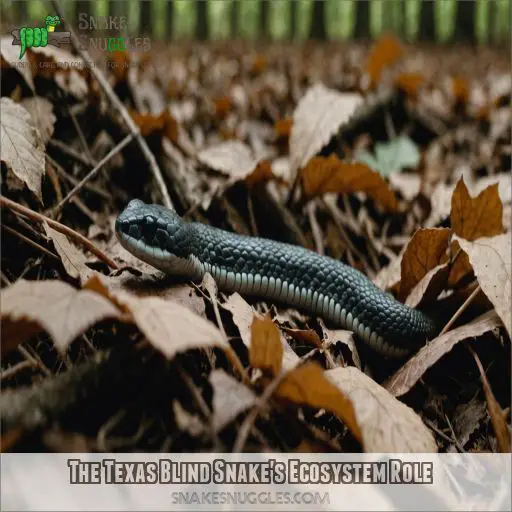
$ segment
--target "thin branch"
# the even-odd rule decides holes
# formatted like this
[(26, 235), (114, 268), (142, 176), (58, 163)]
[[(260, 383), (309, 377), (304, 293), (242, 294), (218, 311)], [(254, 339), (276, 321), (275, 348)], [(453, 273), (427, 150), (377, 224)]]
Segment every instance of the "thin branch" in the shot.
[(77, 161), (79, 163), (87, 167), (91, 166), (90, 162), (77, 151), (60, 140), (58, 139), (50, 139), (49, 145), (59, 150), (63, 153)]
[[(96, 79), (113, 105), (124, 121), (130, 132), (137, 141), (147, 161), (162, 195), (164, 205), (170, 209), (174, 209), (160, 169), (152, 152), (141, 134), (139, 129), (117, 95), (116, 95), (107, 79), (86, 50), (82, 49), (82, 45), (72, 26), (68, 23), (66, 27), (69, 31), (71, 35), (71, 41), (75, 50), (87, 65), (91, 73)], [(55, 10), (60, 17), (65, 19), (63, 11), (59, 0), (52, 0), (51, 2)]]
[(16, 212), (26, 216), (35, 221), (41, 223), (47, 222), (49, 226), (71, 238), (79, 244), (85, 247), (102, 261), (112, 268), (117, 269), (118, 265), (102, 251), (93, 244), (84, 236), (72, 229), (42, 214), (36, 212), (5, 197), (0, 197), (0, 207), (6, 207)]
[(94, 168), (71, 190), (60, 202), (53, 210), (54, 214), (61, 210), (64, 205), (90, 180), (94, 178), (99, 172), (105, 163), (107, 162), (124, 148), (127, 144), (131, 142), (133, 138), (133, 134), (129, 134), (116, 146), (106, 155), (102, 158)]
[[(60, 176), (69, 182), (73, 185), (77, 185), (80, 181), (67, 173), (62, 166), (47, 154), (46, 155), (46, 159), (51, 165)], [(110, 200), (112, 196), (100, 188), (91, 183), (86, 183), (83, 187), (99, 195), (105, 199)]]

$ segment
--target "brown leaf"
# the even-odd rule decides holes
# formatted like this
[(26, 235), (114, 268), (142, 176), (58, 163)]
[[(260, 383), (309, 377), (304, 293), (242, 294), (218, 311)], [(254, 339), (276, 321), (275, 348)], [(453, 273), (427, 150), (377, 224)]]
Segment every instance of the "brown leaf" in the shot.
[(465, 104), (468, 102), (469, 96), (469, 86), (468, 82), (465, 78), (458, 76), (452, 76), (451, 79), (451, 92), (456, 102), (459, 102)]
[(470, 195), (462, 177), (458, 182), (452, 197), (452, 203), (450, 216), (452, 229), (458, 236), (471, 241), (481, 237), (488, 237), (500, 234), (504, 232), (502, 223), (503, 211), (503, 206), (499, 195), (497, 183), (489, 186), (473, 199)]
[(425, 229), (418, 229), (414, 234), (407, 246), (401, 262), (401, 279), (399, 292), (398, 296), (399, 300), (404, 301), (411, 291), (429, 271), (444, 262), (448, 245), (448, 241), (450, 234), (450, 230), (446, 228), (429, 228)]
[(419, 282), (415, 285), (405, 301), (405, 304), (412, 308), (417, 308), (420, 304), (432, 302), (440, 293), (444, 288), (447, 283), (450, 270), (448, 262), (445, 262), (428, 271)]
[(158, 115), (147, 113), (141, 114), (132, 110), (131, 116), (135, 123), (139, 128), (141, 133), (144, 137), (148, 137), (152, 135), (163, 136), (167, 137), (171, 142), (178, 143), (179, 127), (177, 122), (169, 112), (165, 110)]
[(276, 391), (277, 396), (298, 404), (305, 404), (311, 407), (328, 410), (334, 413), (344, 422), (355, 438), (361, 441), (361, 431), (356, 419), (353, 405), (350, 399), (327, 377), (328, 373), (323, 371), (319, 364), (308, 362), (291, 371), (283, 380), (278, 387)]
[[(251, 345), (251, 329), (253, 320), (255, 313), (252, 307), (237, 293), (233, 293), (228, 298), (222, 307), (232, 313), (234, 322), (238, 329), (243, 342), (250, 351)], [(283, 335), (279, 331), (281, 344), (284, 349), (284, 354), (282, 363), (283, 369), (289, 369), (295, 367), (299, 359), (286, 340)]]
[(400, 44), (400, 43), (393, 35), (385, 34), (379, 39), (370, 52), (366, 66), (366, 70), (370, 78), (372, 86), (375, 86), (380, 80), (382, 71), (396, 62), (403, 54), (403, 49)]
[(501, 453), (511, 453), (511, 448), (510, 433), (507, 425), (505, 412), (501, 408), (493, 393), (479, 358), (474, 352), (473, 354), (479, 370), (486, 398), (488, 410), (496, 437), (498, 443), (498, 447)]
[(338, 193), (363, 192), (387, 209), (394, 212), (397, 208), (397, 200), (395, 195), (381, 175), (365, 164), (356, 162), (352, 163), (343, 162), (333, 154), (328, 157), (313, 157), (301, 171), (304, 192), (306, 196), (310, 198), (330, 192)]
[(249, 350), (249, 362), (252, 367), (261, 369), (263, 371), (268, 373), (273, 376), (277, 375), (281, 370), (282, 361), (284, 349), (281, 343), (279, 329), (272, 321), (268, 314), (263, 318), (254, 317), (251, 326), (251, 344)]
[(80, 250), (70, 243), (66, 235), (58, 232), (45, 223), (43, 225), (47, 235), (52, 241), (56, 251), (59, 255), (64, 268), (69, 276), (75, 279), (81, 278), (81, 281), (85, 281), (89, 278), (93, 271), (86, 265), (87, 259), (85, 255)]
[(41, 200), (41, 186), (42, 178), (45, 172), (45, 156), (43, 142), (30, 114), (20, 105), (13, 102), (10, 98), (2, 97), (0, 103), (1, 158), (17, 179), (26, 184), (39, 200)]
[(245, 182), (248, 188), (251, 188), (261, 183), (262, 183), (274, 180), (282, 183), (285, 182), (274, 174), (270, 161), (266, 160), (261, 160), (256, 166), (252, 172), (245, 178)]
[(293, 123), (293, 118), (283, 118), (285, 119), (280, 119), (275, 122), (274, 129), (276, 136), (277, 140), (288, 140), (291, 134)]
[(291, 336), (294, 340), (300, 343), (312, 346), (318, 348), (322, 348), (323, 343), (317, 333), (312, 329), (293, 329), (285, 327), (281, 327), (281, 330), (285, 332)]
[(434, 453), (438, 451), (434, 438), (419, 416), (410, 408), (396, 399), (385, 389), (359, 370), (353, 367), (332, 369), (326, 372), (327, 376), (336, 386), (352, 403), (358, 425), (360, 429), (363, 447), (366, 452), (401, 452), (405, 453), (414, 452), (421, 452)]
[(302, 167), (325, 146), (342, 125), (348, 121), (358, 106), (362, 104), (362, 98), (359, 94), (349, 93), (341, 93), (327, 88), (320, 83), (311, 87), (301, 99), (294, 113), (292, 130), (290, 140), (290, 162), (291, 172), (294, 173), (298, 168)]
[(511, 302), (512, 290), (512, 254), (511, 233), (508, 233), (488, 238), (480, 238), (472, 243), (460, 238), (457, 240), (468, 257), (482, 290), (493, 305), (504, 324), (510, 336), (512, 336), (512, 320), (511, 316), (512, 306)]
[(6, 352), (15, 348), (24, 341), (41, 330), (48, 332), (58, 350), (64, 352), (73, 340), (96, 322), (108, 318), (120, 318), (120, 312), (107, 298), (88, 290), (78, 290), (63, 282), (55, 280), (37, 281), (27, 281), (20, 279), (11, 286), (2, 290), (0, 294), (2, 306), (2, 351)]
[(26, 98), (20, 103), (30, 114), (32, 118), (34, 126), (37, 128), (42, 141), (45, 146), (51, 138), (54, 130), (54, 126), (56, 119), (56, 117), (53, 112), (53, 104), (45, 98), (37, 96)]
[(406, 393), (414, 386), (427, 370), (446, 354), (459, 342), (469, 338), (477, 337), (499, 326), (501, 322), (497, 314), (493, 311), (489, 311), (468, 324), (462, 326), (449, 331), (444, 334), (437, 337), (424, 346), (399, 369), (384, 385), (387, 390), (395, 396), (400, 396)]
[(253, 406), (256, 400), (256, 394), (242, 383), (226, 373), (222, 369), (217, 369), (210, 374), (209, 380), (213, 388), (213, 400), (212, 421), (215, 432), (219, 432), (236, 419), (239, 414), (245, 411)]
[(456, 240), (452, 240), (450, 246), (450, 250), (452, 257), (452, 263), (448, 280), (448, 287), (455, 288), (462, 279), (473, 271), (472, 267), (469, 261), (469, 257), (464, 251), (460, 250), (460, 243)]
[(394, 81), (396, 87), (402, 90), (409, 96), (413, 98), (416, 98), (421, 87), (425, 82), (425, 78), (423, 74), (416, 72), (404, 72), (397, 75)]

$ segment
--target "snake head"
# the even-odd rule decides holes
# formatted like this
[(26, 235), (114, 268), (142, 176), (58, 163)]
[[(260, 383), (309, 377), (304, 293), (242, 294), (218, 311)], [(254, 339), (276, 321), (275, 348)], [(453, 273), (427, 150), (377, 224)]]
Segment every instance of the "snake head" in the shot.
[(45, 20), (46, 27), (49, 32), (53, 32), (55, 30), (55, 26), (61, 23), (59, 16), (52, 16), (48, 15)]
[(174, 274), (190, 275), (195, 264), (191, 252), (191, 230), (190, 225), (184, 223), (177, 213), (162, 206), (153, 204), (146, 204), (140, 200), (134, 198), (117, 218), (115, 228), (117, 237), (122, 246), (142, 260), (163, 271)]

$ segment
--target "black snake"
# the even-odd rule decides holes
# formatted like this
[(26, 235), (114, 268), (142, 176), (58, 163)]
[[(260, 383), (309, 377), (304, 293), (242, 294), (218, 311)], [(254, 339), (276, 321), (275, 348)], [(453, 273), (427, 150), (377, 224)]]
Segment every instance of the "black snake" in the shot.
[(259, 296), (287, 304), (322, 317), (333, 324), (353, 331), (357, 337), (382, 354), (391, 357), (402, 357), (421, 346), (436, 333), (436, 323), (425, 313), (407, 306), (396, 300), (392, 295), (381, 290), (359, 271), (336, 260), (301, 247), (272, 240), (235, 234), (203, 224), (183, 221), (178, 214), (162, 206), (146, 204), (136, 199), (131, 201), (116, 220), (116, 234), (122, 246), (140, 259), (169, 274), (180, 275), (193, 280), (200, 280), (207, 271), (211, 274), (221, 290)]

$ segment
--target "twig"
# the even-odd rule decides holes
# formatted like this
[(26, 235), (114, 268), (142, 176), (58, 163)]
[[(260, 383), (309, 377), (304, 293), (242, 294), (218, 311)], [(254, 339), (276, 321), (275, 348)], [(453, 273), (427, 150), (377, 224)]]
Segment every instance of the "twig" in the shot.
[(57, 255), (56, 255), (41, 245), (22, 234), (7, 225), (3, 224), (2, 227), (4, 229), (8, 232), (17, 237), (29, 245), (42, 252), (50, 257), (55, 260), (60, 261)]
[(42, 223), (47, 222), (49, 226), (71, 238), (81, 245), (84, 246), (92, 253), (112, 268), (117, 269), (118, 265), (102, 251), (93, 244), (84, 236), (72, 229), (42, 214), (36, 212), (5, 197), (0, 197), (0, 207), (7, 207), (14, 211), (26, 216), (37, 222)]
[(52, 372), (46, 367), (37, 354), (35, 355), (31, 354), (23, 345), (18, 346), (18, 350), (27, 360), (31, 362), (32, 365), (38, 368), (47, 376), (52, 375)]
[(91, 153), (84, 134), (79, 124), (73, 111), (69, 107), (68, 103), (68, 111), (76, 130), (83, 149), (87, 157), (89, 165), (92, 165), (96, 162)]
[(122, 150), (127, 144), (131, 142), (133, 138), (133, 134), (129, 134), (116, 146), (106, 155), (102, 158), (94, 168), (71, 190), (59, 203), (53, 210), (54, 214), (58, 212), (87, 182), (95, 177), (99, 172), (105, 163)]
[[(90, 72), (95, 77), (114, 107), (118, 112), (124, 121), (130, 132), (137, 141), (147, 161), (162, 195), (164, 205), (170, 209), (174, 209), (160, 169), (152, 152), (141, 134), (139, 129), (131, 117), (127, 110), (113, 90), (107, 79), (100, 70), (86, 50), (82, 49), (82, 44), (71, 25), (67, 24), (66, 28), (70, 31), (72, 46), (88, 66)], [(63, 10), (60, 4), (59, 0), (52, 0), (51, 2), (55, 10), (60, 17), (64, 19)]]
[(455, 313), (442, 330), (439, 335), (440, 336), (446, 333), (465, 310), (478, 294), (482, 290), (479, 284), (475, 289)]
[(75, 150), (71, 147), (67, 145), (60, 140), (56, 139), (50, 139), (49, 144), (51, 146), (58, 149), (65, 154), (75, 160), (79, 163), (87, 167), (91, 165), (86, 158), (83, 157), (82, 154)]
[[(77, 185), (80, 181), (67, 173), (62, 166), (47, 154), (46, 155), (46, 159), (60, 176), (68, 181), (73, 185)], [(98, 187), (91, 183), (86, 183), (83, 187), (99, 195), (105, 199), (110, 200), (112, 196)]]
[(34, 365), (34, 363), (28, 359), (10, 367), (0, 373), (0, 381), (11, 378), (21, 371), (27, 368), (32, 368)]

